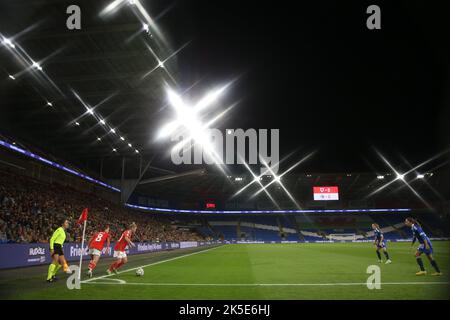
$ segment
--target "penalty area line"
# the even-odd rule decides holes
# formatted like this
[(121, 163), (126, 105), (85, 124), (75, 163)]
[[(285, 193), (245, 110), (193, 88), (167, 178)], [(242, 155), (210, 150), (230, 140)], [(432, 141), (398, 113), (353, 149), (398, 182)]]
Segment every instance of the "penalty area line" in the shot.
[[(183, 255), (168, 259), (159, 261), (145, 265), (140, 266), (120, 271), (117, 273), (120, 274), (136, 270), (140, 268), (144, 268), (155, 265), (167, 262), (172, 261), (183, 258), (201, 253), (207, 252), (218, 248), (222, 246), (218, 246), (216, 247), (210, 248), (208, 249), (195, 252)], [(116, 274), (112, 274), (108, 275), (109, 274), (81, 281), (81, 283), (89, 283), (100, 279), (109, 280), (114, 280), (112, 279), (104, 279), (113, 276), (117, 275)], [(113, 284), (126, 284), (124, 283), (110, 283)]]
[[(156, 283), (134, 282), (105, 282), (89, 282), (89, 284), (110, 285), (130, 285), (153, 286), (206, 286), (229, 287), (245, 287), (268, 286), (367, 286), (367, 283), (300, 283), (295, 283), (291, 284), (287, 283), (245, 283), (241, 284), (235, 283)], [(386, 282), (381, 284), (381, 286), (386, 285), (441, 285), (450, 284), (450, 282)]]

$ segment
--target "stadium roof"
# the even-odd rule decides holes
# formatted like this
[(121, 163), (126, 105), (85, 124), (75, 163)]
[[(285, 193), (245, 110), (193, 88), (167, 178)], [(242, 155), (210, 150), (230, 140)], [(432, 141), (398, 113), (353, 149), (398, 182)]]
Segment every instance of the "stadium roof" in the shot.
[[(177, 47), (168, 45), (168, 38), (158, 37), (158, 33), (151, 29), (133, 9), (124, 7), (118, 12), (100, 16), (101, 10), (112, 1), (85, 1), (82, 5), (82, 29), (72, 31), (65, 28), (65, 21), (68, 16), (64, 11), (67, 3), (56, 5), (54, 1), (11, 1), (2, 5), (9, 13), (8, 18), (2, 14), (0, 26), (2, 41), (0, 53), (2, 83), (1, 88), (2, 112), (1, 121), (2, 133), (25, 141), (48, 152), (76, 161), (113, 155), (113, 148), (121, 155), (134, 155), (136, 150), (151, 153), (154, 146), (150, 145), (151, 128), (156, 127), (165, 104), (164, 84), (173, 86), (177, 75)], [(164, 15), (163, 8), (153, 8), (156, 15)], [(11, 41), (10, 46), (4, 40)]]
[[(180, 177), (176, 179), (157, 180), (147, 184), (139, 185), (136, 190), (137, 193), (160, 199), (168, 199), (182, 201), (205, 201), (209, 200), (224, 201), (239, 201), (244, 202), (254, 199), (269, 200), (261, 190), (261, 186), (257, 183), (252, 183), (253, 177), (248, 174), (226, 177), (219, 174), (200, 174), (200, 175)], [(313, 200), (313, 186), (339, 186), (339, 196), (347, 201), (352, 200), (370, 201), (377, 198), (410, 200), (421, 202), (408, 188), (406, 184), (399, 180), (389, 184), (397, 178), (391, 173), (384, 174), (383, 179), (372, 173), (355, 173), (351, 174), (339, 173), (329, 174), (313, 173), (309, 174), (292, 174), (282, 178), (283, 186), (301, 202)], [(422, 178), (418, 178), (413, 174), (408, 177), (408, 182), (415, 190), (419, 194), (427, 200), (442, 200), (429, 189), (429, 185), (440, 191), (445, 193), (444, 186), (446, 177), (441, 174), (427, 174)], [(266, 188), (276, 200), (293, 206), (288, 196), (278, 184), (273, 184)], [(261, 183), (266, 186), (273, 180), (273, 176), (268, 175), (261, 178)]]
[[(146, 180), (205, 167), (175, 167), (167, 158), (167, 145), (154, 142), (155, 132), (168, 117), (165, 85), (187, 90), (192, 86), (200, 88), (191, 94), (195, 97), (217, 84), (242, 76), (226, 103), (244, 99), (243, 104), (225, 125), (235, 128), (281, 128), (283, 155), (302, 147), (302, 151), (320, 149), (316, 157), (297, 171), (292, 177), (310, 172), (390, 172), (389, 168), (370, 147), (381, 146), (390, 150), (389, 159), (395, 158), (395, 168), (405, 172), (442, 151), (447, 129), (443, 104), (448, 93), (440, 81), (447, 56), (439, 44), (439, 38), (432, 28), (438, 19), (424, 27), (433, 50), (424, 50), (420, 40), (424, 35), (415, 28), (405, 28), (412, 22), (403, 17), (380, 37), (362, 34), (352, 19), (345, 21), (335, 14), (348, 9), (345, 4), (328, 8), (306, 3), (300, 19), (284, 16), (290, 10), (263, 5), (256, 7), (231, 0), (215, 8), (212, 1), (169, 3), (165, 1), (136, 1), (144, 6), (140, 10), (134, 2), (118, 0), (79, 1), (82, 11), (82, 30), (69, 30), (65, 27), (67, 7), (72, 1), (34, 0), (17, 0), (0, 3), (0, 97), (1, 101), (0, 132), (5, 140), (15, 140), (27, 149), (38, 148), (41, 155), (52, 155), (109, 179), (119, 179), (122, 174), (122, 163), (126, 162), (125, 177), (137, 177), (144, 167), (150, 170), (141, 178)], [(177, 192), (178, 188), (202, 187), (207, 190), (221, 188), (227, 177), (215, 174), (213, 167), (208, 175), (182, 178), (187, 187), (181, 186), (181, 180), (163, 180), (141, 185), (138, 189), (152, 194)], [(264, 13), (274, 12), (274, 23), (268, 28)], [(322, 12), (327, 23), (317, 21), (310, 12)], [(426, 119), (421, 130), (411, 129), (422, 117)], [(293, 42), (302, 46), (300, 51), (292, 50)], [(423, 117), (420, 107), (426, 104), (426, 113)], [(428, 168), (444, 163), (444, 157)], [(417, 6), (408, 9), (427, 13)], [(234, 18), (233, 25), (228, 25), (231, 12)], [(107, 10), (114, 3), (121, 5), (112, 10)]]

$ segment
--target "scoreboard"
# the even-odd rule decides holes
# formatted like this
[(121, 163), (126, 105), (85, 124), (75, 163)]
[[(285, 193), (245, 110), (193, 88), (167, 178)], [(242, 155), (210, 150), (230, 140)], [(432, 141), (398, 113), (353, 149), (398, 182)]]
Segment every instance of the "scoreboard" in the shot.
[(338, 186), (314, 186), (313, 188), (313, 192), (314, 200), (320, 201), (335, 200), (339, 200), (339, 191)]

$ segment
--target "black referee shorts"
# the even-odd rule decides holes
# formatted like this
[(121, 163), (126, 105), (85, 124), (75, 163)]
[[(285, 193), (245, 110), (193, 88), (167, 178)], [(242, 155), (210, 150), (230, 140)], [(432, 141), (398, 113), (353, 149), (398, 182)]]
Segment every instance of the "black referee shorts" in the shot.
[(64, 251), (63, 253), (62, 245), (60, 244), (54, 244), (54, 251), (52, 255), (57, 254), (61, 256), (64, 256)]

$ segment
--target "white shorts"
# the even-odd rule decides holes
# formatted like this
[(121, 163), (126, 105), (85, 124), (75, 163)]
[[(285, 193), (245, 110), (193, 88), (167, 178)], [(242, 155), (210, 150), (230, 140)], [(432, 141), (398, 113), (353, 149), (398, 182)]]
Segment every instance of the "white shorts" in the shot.
[(125, 251), (114, 251), (113, 257), (120, 259), (126, 258), (127, 256)]
[(102, 253), (103, 252), (97, 249), (92, 248), (90, 249), (89, 250), (89, 255), (94, 255), (101, 256)]

